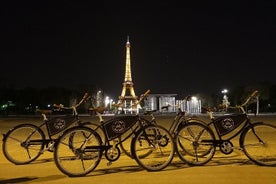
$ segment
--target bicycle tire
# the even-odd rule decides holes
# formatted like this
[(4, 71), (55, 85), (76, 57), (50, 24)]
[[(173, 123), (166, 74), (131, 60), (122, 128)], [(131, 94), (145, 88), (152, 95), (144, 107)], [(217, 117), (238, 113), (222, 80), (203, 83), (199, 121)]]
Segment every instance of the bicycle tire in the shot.
[(96, 123), (92, 122), (83, 122), (79, 125), (84, 126), (85, 126), (90, 128), (94, 130), (96, 130), (96, 131), (101, 138), (101, 139), (104, 144), (105, 140), (105, 135), (104, 131), (100, 125)]
[(119, 147), (122, 152), (127, 156), (131, 158), (133, 158), (133, 157), (131, 153), (131, 141), (132, 139), (135, 135), (133, 133), (134, 130), (132, 128), (126, 132), (121, 136), (118, 139), (119, 143)]
[[(106, 137), (104, 135), (104, 133), (102, 129), (98, 124), (90, 122), (82, 122), (78, 125), (80, 126), (84, 126), (89, 128), (97, 132), (98, 134), (101, 138), (102, 142), (103, 142), (103, 141), (102, 137)], [(73, 137), (73, 133), (71, 137), (70, 135), (69, 142), (70, 143), (72, 144), (69, 144), (70, 148), (73, 149), (73, 144), (72, 146), (74, 135)]]
[(90, 128), (83, 126), (74, 127), (67, 130), (59, 137), (55, 145), (54, 156), (54, 160), (57, 167), (61, 172), (70, 177), (84, 176), (93, 171), (99, 164), (102, 157), (103, 150), (101, 149), (102, 141), (100, 137), (97, 132)]
[(30, 163), (38, 158), (42, 153), (42, 151), (45, 145), (45, 135), (41, 129), (35, 125), (29, 124), (22, 124), (16, 126), (7, 132), (4, 136), (3, 140), (2, 149), (3, 153), (7, 160), (8, 160), (12, 163), (17, 165), (21, 165)]
[[(150, 125), (156, 125), (156, 123), (148, 120), (144, 118), (140, 118), (140, 122), (138, 121), (137, 120), (136, 126), (131, 127), (129, 130), (119, 137), (119, 147), (123, 153), (127, 156), (131, 158), (133, 158), (132, 154), (131, 153), (131, 146), (132, 138), (136, 137), (135, 136), (135, 131), (136, 133), (138, 129), (139, 131), (139, 127), (140, 123), (141, 123), (143, 127)], [(140, 155), (140, 157), (145, 156), (146, 156), (151, 153), (150, 152), (148, 153), (143, 154), (145, 155)]]
[(208, 126), (198, 122), (191, 122), (184, 125), (179, 129), (175, 135), (174, 139), (176, 148), (176, 151), (178, 155), (181, 160), (189, 165), (198, 166), (203, 165), (209, 162), (213, 157), (215, 153), (216, 148), (215, 141), (215, 137), (213, 132), (212, 132)]
[(276, 126), (260, 122), (258, 123), (254, 123), (252, 127), (248, 127), (243, 133), (241, 136), (240, 142), (240, 146), (245, 154), (250, 160), (259, 165), (266, 166), (275, 166), (276, 164)]
[(163, 127), (159, 125), (150, 125), (140, 129), (132, 140), (131, 145), (131, 153), (136, 161), (140, 166), (148, 171), (159, 171), (167, 167), (172, 161), (174, 156), (175, 150), (173, 139), (171, 135), (168, 130)]

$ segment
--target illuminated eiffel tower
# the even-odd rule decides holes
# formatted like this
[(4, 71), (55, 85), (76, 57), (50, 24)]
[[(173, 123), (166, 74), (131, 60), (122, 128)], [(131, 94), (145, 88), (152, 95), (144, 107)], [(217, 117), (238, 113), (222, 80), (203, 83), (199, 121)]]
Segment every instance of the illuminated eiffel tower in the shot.
[(129, 37), (127, 37), (126, 48), (126, 59), (125, 72), (125, 76), (123, 84), (123, 87), (121, 95), (119, 98), (118, 104), (120, 104), (123, 109), (122, 110), (126, 113), (130, 112), (131, 113), (138, 110), (137, 107), (138, 103), (137, 105), (138, 100), (136, 95), (135, 94), (133, 86), (134, 86), (133, 82), (132, 81), (131, 71), (130, 52), (130, 46)]

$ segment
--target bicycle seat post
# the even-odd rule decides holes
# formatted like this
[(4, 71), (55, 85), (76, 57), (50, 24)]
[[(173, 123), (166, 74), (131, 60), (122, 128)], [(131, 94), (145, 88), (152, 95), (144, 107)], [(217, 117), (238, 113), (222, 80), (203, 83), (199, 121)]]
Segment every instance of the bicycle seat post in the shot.
[(100, 124), (101, 123), (104, 122), (103, 118), (101, 113), (97, 111), (95, 111), (99, 119)]
[(43, 121), (47, 121), (48, 119), (47, 120), (46, 114), (43, 113), (41, 114), (43, 118)]
[(72, 106), (73, 114), (73, 116), (77, 116), (78, 114), (75, 106)]

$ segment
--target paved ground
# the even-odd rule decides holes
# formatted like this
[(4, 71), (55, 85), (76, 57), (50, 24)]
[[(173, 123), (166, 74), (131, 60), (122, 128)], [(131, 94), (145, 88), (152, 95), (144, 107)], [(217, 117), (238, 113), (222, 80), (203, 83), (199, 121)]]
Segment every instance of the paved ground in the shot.
[[(56, 167), (53, 161), (53, 157), (52, 153), (48, 152), (42, 155), (38, 160), (31, 164), (19, 166), (14, 165), (6, 160), (3, 155), (1, 149), (0, 154), (0, 184), (33, 184), (37, 183), (42, 184), (59, 184), (63, 183), (70, 184), (85, 184), (92, 183), (96, 184), (117, 183), (129, 183), (133, 184), (140, 183), (146, 184), (163, 183), (167, 184), (171, 183), (175, 184), (180, 183), (186, 184), (193, 183), (197, 184), (198, 183), (217, 183), (230, 184), (234, 183), (249, 184), (276, 184), (276, 171), (275, 167), (264, 167), (255, 165), (245, 157), (241, 151), (235, 150), (231, 155), (222, 155), (218, 151), (216, 155), (207, 165), (203, 166), (191, 167), (181, 162), (176, 155), (171, 165), (162, 171), (156, 172), (148, 172), (138, 167), (135, 161), (123, 155), (115, 162), (111, 166), (107, 166), (107, 162), (104, 158), (94, 172), (84, 177), (70, 178), (61, 173)], [(17, 118), (0, 118), (0, 134), (2, 134), (12, 127), (19, 123), (26, 122), (32, 122), (34, 119)], [(263, 119), (267, 122), (276, 124), (276, 116), (260, 116), (252, 118), (255, 120)], [(168, 118), (164, 118), (169, 121), (164, 121), (164, 126), (168, 126), (167, 123), (171, 121), (172, 117)], [(2, 148), (2, 142), (1, 140), (0, 145)]]

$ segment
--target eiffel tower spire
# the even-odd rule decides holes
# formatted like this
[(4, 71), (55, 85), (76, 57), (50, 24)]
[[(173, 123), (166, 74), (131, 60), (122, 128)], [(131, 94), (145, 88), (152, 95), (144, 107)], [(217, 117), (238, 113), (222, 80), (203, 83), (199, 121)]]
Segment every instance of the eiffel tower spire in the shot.
[(132, 81), (131, 70), (130, 50), (130, 45), (129, 36), (127, 37), (126, 48), (126, 59), (125, 72), (125, 76), (123, 84), (123, 88), (121, 93), (121, 97), (120, 95), (119, 98), (118, 104), (121, 104), (125, 110), (132, 112), (137, 110), (135, 106), (134, 108), (132, 105), (137, 103), (138, 101), (137, 97), (135, 94), (134, 89), (134, 85)]
[(131, 69), (130, 54), (130, 46), (131, 48), (129, 40), (129, 36), (127, 37), (126, 48), (126, 58), (125, 73), (125, 77), (124, 81), (127, 82), (127, 81), (132, 82)]

